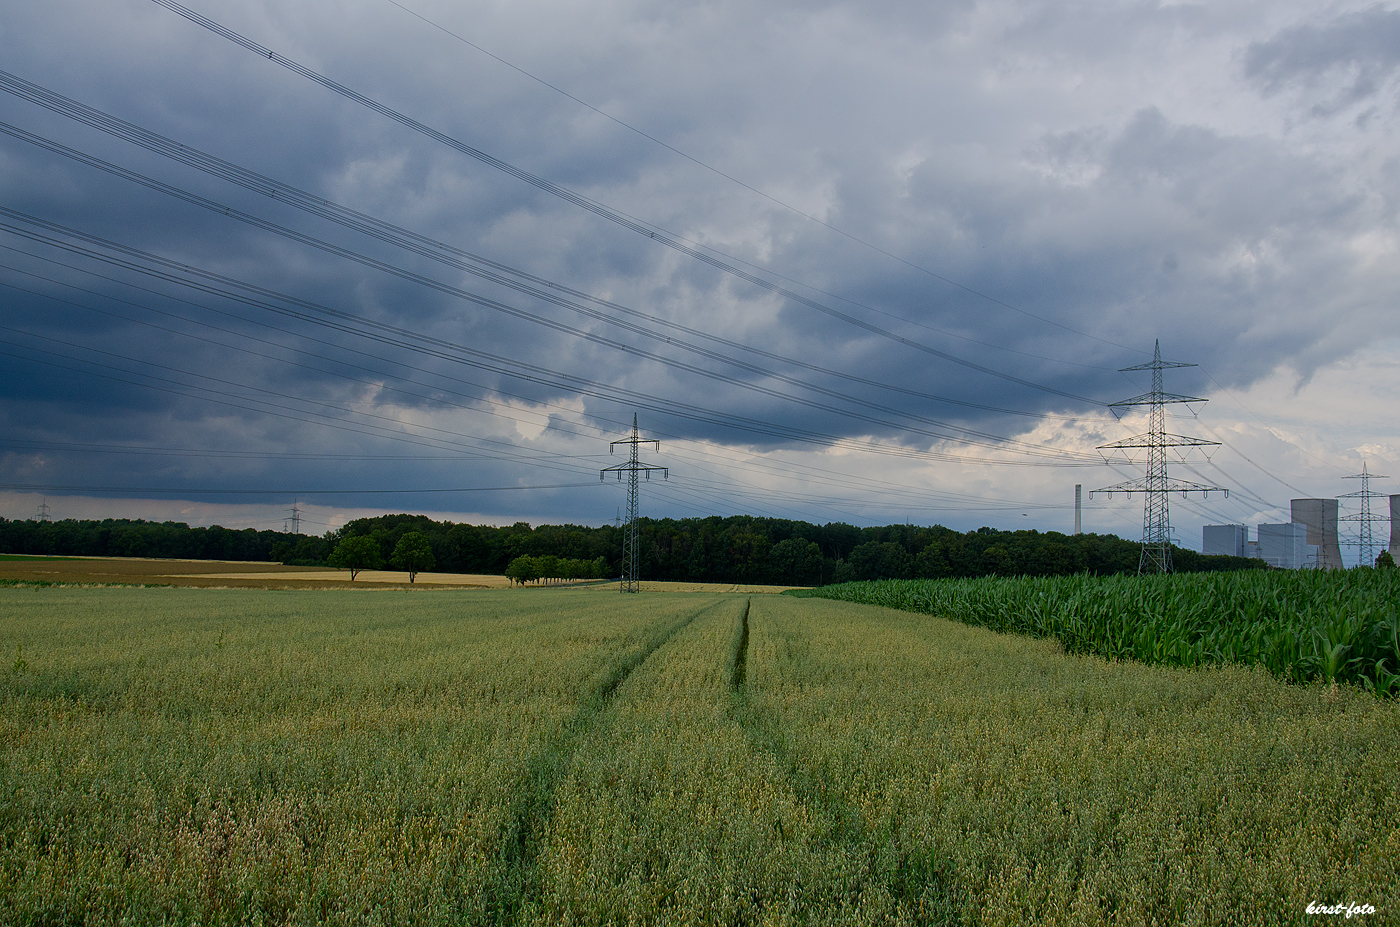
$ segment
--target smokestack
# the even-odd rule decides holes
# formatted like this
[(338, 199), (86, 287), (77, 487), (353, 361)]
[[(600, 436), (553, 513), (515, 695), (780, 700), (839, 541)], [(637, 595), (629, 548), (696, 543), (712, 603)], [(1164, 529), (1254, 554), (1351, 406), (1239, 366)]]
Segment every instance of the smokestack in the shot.
[[(1081, 534), (1082, 484), (1076, 484), (1075, 489), (1075, 500), (1074, 533), (1076, 536)], [(1394, 512), (1396, 504), (1396, 499), (1400, 499), (1400, 496), (1392, 496), (1392, 512)], [(1392, 529), (1392, 546), (1395, 546), (1394, 533), (1394, 529)], [(1392, 524), (1395, 524), (1395, 520), (1392, 516)]]
[(1400, 494), (1391, 494), (1390, 499), (1390, 521), (1391, 525), (1389, 548), (1392, 558), (1400, 562)]
[(1338, 501), (1334, 499), (1291, 499), (1291, 521), (1305, 525), (1307, 529), (1306, 543), (1318, 545), (1321, 559), (1320, 567), (1324, 569), (1343, 569), (1338, 536)]

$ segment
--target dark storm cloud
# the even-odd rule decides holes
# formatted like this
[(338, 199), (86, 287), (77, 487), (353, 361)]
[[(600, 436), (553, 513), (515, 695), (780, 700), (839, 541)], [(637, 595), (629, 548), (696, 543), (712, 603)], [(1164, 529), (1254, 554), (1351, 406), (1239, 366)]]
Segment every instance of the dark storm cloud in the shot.
[(1251, 44), (1244, 57), (1246, 75), (1266, 93), (1275, 94), (1292, 87), (1315, 88), (1331, 80), (1338, 85), (1328, 100), (1317, 104), (1314, 111), (1321, 114), (1376, 96), (1400, 65), (1400, 12), (1377, 5), (1365, 10), (1344, 14), (1323, 22), (1302, 24), (1283, 30), (1269, 39)]
[[(1390, 182), (1369, 168), (1342, 178), (1335, 153), (1299, 150), (1277, 131), (1235, 128), (1216, 112), (1155, 88), (1177, 78), (1183, 31), (1247, 61), (1217, 93), (1247, 99), (1339, 70), (1378, 87), (1394, 70), (1384, 44), (1347, 42), (1361, 20), (1380, 35), (1397, 14), (1375, 9), (1261, 35), (1237, 25), (1249, 17), (1108, 3), (1056, 14), (1012, 4), (648, 4), (627, 8), (420, 8), (531, 71), (726, 172), (875, 246), (861, 245), (565, 99), (382, 2), (200, 8), (257, 41), (469, 144), (713, 252), (891, 335), (886, 338), (685, 256), (437, 144), (142, 0), (103, 5), (71, 0), (19, 9), (0, 42), (6, 69), (135, 123), (333, 201), (636, 310), (791, 359), (903, 388), (896, 393), (641, 321), (659, 340), (494, 284), (237, 188), (1, 95), (0, 118), (257, 217), (416, 275), (538, 315), (537, 324), (233, 220), (0, 137), (1, 204), (301, 300), (476, 351), (530, 380), (304, 320), (1, 237), (36, 255), (0, 261), (101, 292), (97, 297), (0, 269), (1, 277), (123, 318), (0, 291), (2, 323), (22, 330), (23, 376), (4, 385), (2, 414), (13, 435), (269, 452), (493, 454), (452, 471), (437, 463), (266, 461), (49, 455), (43, 466), (76, 482), (333, 480), (342, 483), (536, 480), (543, 468), (516, 455), (600, 453), (638, 405), (652, 430), (744, 446), (800, 448), (794, 429), (927, 448), (937, 421), (1013, 436), (1036, 420), (994, 410), (1104, 415), (1098, 404), (1135, 390), (1116, 368), (1143, 360), (1158, 336), (1171, 356), (1203, 363), (1173, 385), (1187, 391), (1249, 384), (1286, 363), (1305, 373), (1352, 350), (1386, 322), (1353, 242), (1388, 227), (1374, 203)], [(507, 417), (549, 415), (573, 433), (544, 433)], [(81, 373), (42, 363), (38, 349), (64, 351)], [(967, 360), (964, 366), (898, 342), (902, 337)], [(13, 482), (38, 465), (6, 457)], [(740, 366), (682, 347), (681, 340), (744, 362)], [(732, 427), (739, 416), (771, 424), (765, 432)], [(624, 352), (558, 326), (636, 348)]]

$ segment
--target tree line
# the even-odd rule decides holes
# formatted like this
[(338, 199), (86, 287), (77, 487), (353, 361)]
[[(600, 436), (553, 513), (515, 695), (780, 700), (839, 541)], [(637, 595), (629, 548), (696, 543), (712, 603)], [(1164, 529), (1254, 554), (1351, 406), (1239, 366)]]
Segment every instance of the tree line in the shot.
[[(1106, 575), (1137, 572), (1141, 544), (1110, 535), (982, 529), (962, 533), (942, 526), (893, 525), (863, 528), (841, 523), (822, 524), (747, 516), (714, 516), (682, 519), (640, 519), (640, 578), (702, 582), (814, 585), (865, 579), (1089, 574)], [(426, 516), (399, 514), (354, 520), (321, 537), (252, 529), (192, 528), (183, 523), (128, 520), (0, 521), (0, 551), (12, 553), (277, 561), (298, 565), (326, 565), (343, 540), (366, 537), (369, 543), (358, 545), (363, 556), (377, 563), (406, 562), (394, 554), (406, 535), (416, 532), (417, 563), (432, 562), (425, 570), (503, 575), (517, 558), (556, 557), (555, 570), (564, 561), (601, 566), (602, 576), (618, 576), (622, 555), (623, 530), (614, 526), (532, 525), (522, 522), (503, 527), (434, 521)], [(1263, 569), (1262, 560), (1208, 556), (1178, 548), (1172, 554), (1178, 571)]]

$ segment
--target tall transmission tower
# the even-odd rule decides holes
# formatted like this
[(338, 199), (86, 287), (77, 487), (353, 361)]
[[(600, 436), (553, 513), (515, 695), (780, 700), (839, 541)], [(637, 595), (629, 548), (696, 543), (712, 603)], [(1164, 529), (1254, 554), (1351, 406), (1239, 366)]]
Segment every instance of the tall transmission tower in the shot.
[(1168, 433), (1165, 429), (1165, 404), (1203, 402), (1208, 400), (1164, 392), (1162, 370), (1197, 365), (1162, 361), (1159, 340), (1155, 344), (1153, 362), (1120, 369), (1124, 372), (1152, 370), (1152, 390), (1148, 393), (1110, 404), (1115, 413), (1137, 407), (1148, 408), (1149, 429), (1146, 433), (1098, 447), (1100, 451), (1122, 451), (1126, 457), (1131, 449), (1145, 449), (1147, 453), (1147, 469), (1144, 477), (1091, 491), (1110, 494), (1117, 492), (1144, 494), (1143, 544), (1138, 573), (1170, 573), (1173, 569), (1171, 558), (1171, 534), (1168, 499), (1169, 492), (1221, 491), (1228, 497), (1228, 489), (1170, 478), (1167, 471), (1167, 448), (1219, 446), (1219, 442)]
[(669, 468), (649, 466), (639, 463), (638, 450), (640, 444), (652, 444), (659, 453), (659, 440), (640, 438), (638, 430), (636, 413), (630, 437), (609, 443), (611, 454), (618, 445), (628, 445), (630, 450), (628, 463), (600, 470), (600, 481), (610, 472), (616, 473), (619, 481), (626, 472), (628, 483), (628, 511), (626, 523), (623, 529), (623, 562), (620, 583), (620, 592), (633, 593), (639, 591), (638, 575), (640, 555), (638, 519), (639, 513), (639, 475), (644, 475), (648, 481), (652, 472), (661, 472), (664, 480), (669, 478)]
[(45, 497), (40, 506), (39, 505), (36, 520), (40, 522), (49, 522), (52, 520), (50, 512), (50, 508)]
[(1337, 520), (1357, 523), (1356, 540), (1345, 542), (1350, 546), (1357, 546), (1361, 566), (1375, 566), (1374, 537), (1372, 526), (1375, 522), (1389, 521), (1388, 515), (1372, 514), (1371, 499), (1385, 497), (1382, 493), (1372, 491), (1369, 484), (1371, 479), (1388, 479), (1388, 476), (1370, 474), (1364, 461), (1362, 473), (1343, 477), (1347, 479), (1356, 479), (1361, 481), (1361, 491), (1341, 495), (1337, 498), (1360, 499), (1360, 513), (1353, 515), (1345, 516)]
[(300, 523), (301, 511), (298, 503), (294, 502), (294, 504), (289, 511), (288, 519), (284, 524), (284, 531), (287, 527), (287, 522), (290, 522), (290, 529), (292, 534), (300, 534)]

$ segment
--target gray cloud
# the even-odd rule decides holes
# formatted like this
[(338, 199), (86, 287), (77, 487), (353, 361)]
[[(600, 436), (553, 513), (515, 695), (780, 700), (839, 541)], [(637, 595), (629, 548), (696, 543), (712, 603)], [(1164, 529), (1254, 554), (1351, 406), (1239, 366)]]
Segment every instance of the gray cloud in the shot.
[[(20, 10), (0, 41), (6, 69), (172, 138), (433, 238), (694, 330), (823, 368), (817, 371), (690, 335), (683, 338), (761, 370), (683, 349), (678, 330), (649, 321), (671, 344), (520, 293), (302, 213), (2, 96), (0, 119), (339, 247), (538, 316), (543, 326), (267, 233), (0, 137), (0, 205), (436, 341), (365, 335), (177, 285), (3, 235), (0, 280), (82, 304), (86, 309), (0, 289), (0, 324), (11, 326), (16, 376), (0, 382), (0, 421), (16, 439), (358, 456), (458, 453), (461, 467), (413, 461), (163, 458), (45, 451), (43, 469), (71, 483), (194, 486), (221, 479), (270, 486), (317, 479), (345, 484), (535, 481), (558, 465), (586, 475), (638, 404), (647, 427), (673, 438), (795, 454), (848, 472), (984, 484), (1011, 498), (1027, 479), (910, 469), (885, 457), (833, 462), (792, 437), (797, 430), (961, 455), (980, 451), (929, 438), (929, 420), (1014, 437), (1037, 420), (994, 410), (1103, 417), (1099, 405), (1136, 389), (1116, 368), (1141, 361), (1158, 336), (1171, 356), (1201, 363), (1173, 385), (1189, 392), (1248, 387), (1285, 366), (1305, 378), (1381, 334), (1398, 334), (1388, 306), (1400, 287), (1373, 254), (1393, 233), (1394, 168), (1352, 158), (1348, 134), (1311, 148), (1294, 144), (1286, 124), (1233, 125), (1234, 108), (1340, 74), (1381, 87), (1394, 71), (1387, 45), (1346, 43), (1360, 21), (1377, 36), (1397, 15), (1375, 8), (1280, 31), (1233, 6), (1223, 12), (1106, 3), (1055, 14), (1023, 5), (827, 4), (821, 8), (709, 4), (476, 11), (425, 2), (414, 8), (714, 166), (875, 246), (867, 247), (763, 198), (583, 108), (381, 2), (285, 7), (249, 2), (201, 12), (457, 138), (628, 214), (775, 275), (769, 279), (863, 321), (1049, 390), (1038, 390), (912, 349), (694, 261), (421, 137), (140, 0), (108, 5), (66, 0)], [(21, 484), (40, 471), (25, 454), (3, 458), (7, 480)], [(709, 498), (717, 511), (749, 505), (738, 486)], [(594, 501), (560, 501), (561, 517), (596, 518)], [(559, 330), (560, 325), (655, 354), (650, 359)], [(767, 423), (767, 433), (733, 427), (740, 417)], [(470, 366), (443, 344), (481, 351)], [(904, 392), (861, 385), (838, 373), (894, 385)], [(567, 430), (537, 434), (542, 415)], [(1243, 79), (1229, 55), (1245, 48)]]
[(1265, 40), (1251, 43), (1244, 56), (1245, 75), (1263, 92), (1270, 95), (1296, 88), (1323, 96), (1311, 109), (1316, 115), (1325, 115), (1379, 95), (1400, 66), (1400, 12), (1377, 5), (1364, 10), (1343, 14), (1321, 23), (1306, 23), (1288, 28)]

